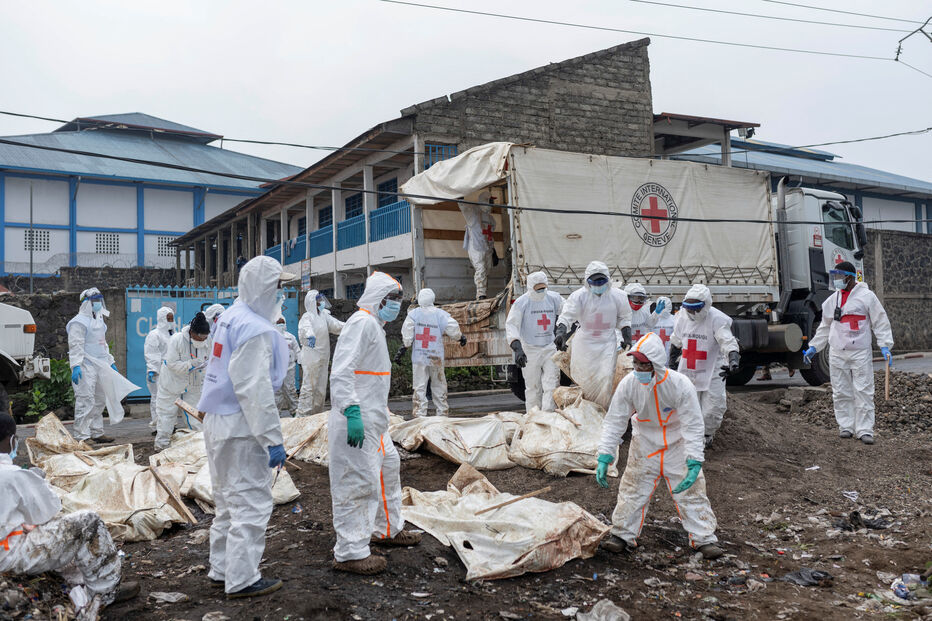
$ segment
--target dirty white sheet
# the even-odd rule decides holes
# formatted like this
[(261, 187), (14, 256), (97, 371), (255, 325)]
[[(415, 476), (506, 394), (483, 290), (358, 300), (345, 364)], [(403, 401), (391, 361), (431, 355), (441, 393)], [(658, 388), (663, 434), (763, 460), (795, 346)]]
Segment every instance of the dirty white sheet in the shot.
[[(451, 479), (445, 491), (423, 492), (406, 486), (403, 491), (402, 509), (404, 519), (429, 533), (445, 545), (452, 546), (467, 569), (466, 580), (485, 580), (512, 577), (528, 572), (542, 572), (552, 570), (575, 558), (589, 558), (594, 554), (600, 541), (611, 529), (573, 502), (552, 503), (539, 497), (525, 499), (476, 516), (477, 511), (514, 498), (513, 494), (500, 492), (480, 473), (469, 465), (462, 465)], [(522, 494), (533, 490), (520, 490)]]
[(410, 452), (423, 447), (429, 451), (453, 463), (470, 465), (480, 470), (499, 470), (514, 467), (515, 463), (509, 459), (507, 445), (510, 436), (514, 435), (522, 415), (514, 413), (500, 413), (474, 418), (423, 417), (401, 422), (390, 427), (390, 434), (393, 441)]

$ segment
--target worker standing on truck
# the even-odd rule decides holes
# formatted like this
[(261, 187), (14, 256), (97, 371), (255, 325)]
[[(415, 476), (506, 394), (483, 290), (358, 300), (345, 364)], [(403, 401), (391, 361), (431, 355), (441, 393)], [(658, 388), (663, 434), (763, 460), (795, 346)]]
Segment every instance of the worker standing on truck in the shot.
[(412, 380), (413, 384), (412, 411), (415, 417), (427, 416), (428, 412), (427, 388), (429, 381), (437, 416), (447, 416), (449, 409), (447, 401), (447, 385), (444, 368), (445, 349), (443, 342), (444, 335), (458, 341), (461, 346), (466, 345), (466, 337), (462, 335), (459, 324), (444, 310), (434, 306), (435, 294), (430, 288), (424, 288), (418, 294), (418, 307), (410, 311), (403, 323), (401, 332), (403, 345), (395, 354), (393, 362), (399, 362), (407, 349), (413, 346), (411, 358), (412, 362)]
[[(495, 225), (490, 205), (472, 205), (459, 203), (459, 207), (465, 218), (465, 232), (463, 246), (467, 251), (471, 263), (474, 269), (474, 280), (476, 288), (476, 300), (487, 299), (487, 285), (488, 273), (498, 261), (495, 255), (493, 234)], [(486, 193), (482, 193), (479, 198), (479, 202), (492, 202), (492, 198)]]
[(892, 356), (890, 350), (894, 345), (890, 321), (884, 309), (877, 297), (864, 282), (858, 282), (855, 266), (846, 261), (838, 264), (831, 271), (835, 293), (823, 301), (821, 322), (804, 355), (805, 362), (810, 363), (817, 352), (824, 350), (826, 343), (830, 346), (829, 359), (835, 416), (841, 438), (857, 437), (865, 444), (873, 444), (874, 408), (874, 383), (871, 348), (871, 329), (874, 334), (886, 364), (892, 366)]
[(644, 287), (639, 283), (628, 283), (624, 289), (628, 297), (628, 301), (632, 311), (631, 325), (632, 333), (632, 339), (636, 341), (649, 332), (653, 332), (662, 338), (665, 344), (669, 339), (669, 335), (660, 335), (655, 327), (663, 316), (669, 315), (669, 310), (673, 304), (668, 297), (660, 297), (652, 310), (650, 309), (648, 296)]
[(522, 371), (525, 387), (525, 402), (527, 413), (535, 407), (554, 412), (553, 390), (560, 384), (560, 370), (552, 359), (557, 350), (554, 344), (554, 327), (563, 307), (563, 299), (559, 294), (548, 290), (548, 281), (545, 272), (539, 271), (527, 275), (527, 291), (512, 303), (506, 321), (506, 339), (514, 353), (515, 363)]
[[(610, 285), (608, 266), (601, 262), (593, 261), (586, 268), (584, 286), (573, 292), (564, 305), (556, 326), (554, 342), (558, 349), (565, 352), (573, 324), (580, 324), (573, 344), (570, 363), (570, 373), (574, 381), (581, 387), (584, 399), (595, 402), (607, 410), (611, 397), (618, 349), (631, 347), (631, 309), (625, 292)], [(620, 344), (616, 332), (621, 334)]]
[(720, 426), (727, 406), (725, 384), (725, 379), (729, 374), (737, 373), (740, 367), (739, 343), (731, 332), (732, 318), (712, 306), (712, 293), (706, 285), (696, 283), (688, 290), (680, 310), (675, 317), (668, 367), (674, 367), (692, 381), (697, 391), (705, 428), (705, 446), (709, 445)]
[(330, 334), (339, 335), (344, 324), (330, 314), (330, 304), (326, 296), (313, 289), (305, 295), (305, 312), (298, 323), (298, 340), (302, 349), (300, 361), (302, 369), (302, 380), (298, 406), (298, 416), (305, 416), (320, 412), (326, 398), (328, 369), (330, 358)]

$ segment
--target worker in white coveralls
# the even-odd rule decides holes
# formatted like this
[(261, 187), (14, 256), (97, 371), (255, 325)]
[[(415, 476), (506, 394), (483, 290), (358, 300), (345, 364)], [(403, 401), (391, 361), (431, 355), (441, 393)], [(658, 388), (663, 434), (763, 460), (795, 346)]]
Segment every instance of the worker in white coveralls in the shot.
[(405, 531), (401, 511), (400, 459), (388, 431), (389, 421), (388, 397), (391, 379), (391, 367), (384, 329), (385, 324), (396, 319), (401, 308), (402, 286), (387, 274), (377, 271), (368, 277), (364, 292), (357, 304), (359, 308), (346, 322), (335, 347), (330, 384), (332, 408), (328, 420), (329, 471), (333, 521), (336, 538), (333, 569), (366, 575), (377, 573), (385, 569), (387, 563), (385, 557), (370, 554), (370, 544), (405, 546), (420, 543), (421, 534)]
[(721, 424), (727, 407), (725, 381), (728, 376), (738, 372), (740, 368), (739, 343), (731, 331), (732, 319), (727, 315), (713, 306), (712, 294), (708, 287), (702, 284), (694, 284), (687, 292), (680, 310), (674, 318), (674, 328), (669, 356), (669, 367), (674, 367), (692, 381), (698, 394), (705, 427), (704, 438), (706, 447), (710, 444)]
[(216, 510), (210, 533), (210, 563), (209, 578), (218, 584), (222, 581), (229, 598), (264, 595), (280, 589), (282, 581), (262, 577), (258, 568), (265, 548), (265, 531), (273, 508), (271, 468), (283, 468), (286, 458), (275, 395), (285, 378), (288, 365), (287, 345), (272, 323), (281, 308), (278, 293), (283, 282), (293, 279), (293, 275), (284, 272), (280, 263), (269, 256), (258, 256), (249, 261), (238, 274), (238, 299), (223, 312), (214, 332), (202, 397), (196, 408), (205, 413), (204, 435)]
[(286, 414), (292, 416), (296, 415), (298, 406), (298, 397), (295, 385), (296, 377), (295, 373), (297, 364), (301, 351), (295, 336), (288, 332), (285, 318), (279, 313), (276, 323), (276, 328), (285, 340), (288, 348), (289, 354), (288, 366), (285, 379), (281, 387), (276, 393), (276, 402), (281, 416)]
[(329, 300), (316, 290), (310, 290), (305, 297), (305, 312), (300, 319), (298, 327), (298, 339), (301, 349), (302, 381), (298, 404), (298, 416), (305, 416), (320, 412), (325, 400), (327, 389), (328, 366), (330, 357), (330, 334), (339, 335), (344, 323), (331, 316)]
[[(155, 451), (161, 451), (170, 446), (172, 434), (175, 428), (180, 409), (174, 403), (180, 398), (194, 407), (200, 400), (205, 371), (210, 354), (209, 343), (210, 325), (204, 314), (200, 312), (195, 315), (190, 324), (174, 335), (169, 341), (159, 378), (159, 395), (156, 406), (158, 417)], [(194, 430), (201, 430), (201, 424), (195, 419), (182, 411), (183, 422), (182, 427)]]
[(662, 319), (669, 317), (672, 306), (671, 300), (666, 297), (659, 297), (652, 311), (650, 307), (650, 301), (646, 289), (639, 283), (628, 283), (624, 289), (627, 295), (629, 304), (632, 310), (631, 326), (632, 334), (632, 340), (636, 341), (649, 332), (653, 332), (659, 336), (666, 346), (672, 334), (672, 330), (664, 330), (658, 326)]
[(552, 359), (557, 350), (554, 344), (554, 332), (557, 320), (563, 307), (563, 299), (557, 292), (549, 291), (546, 273), (539, 271), (527, 275), (527, 291), (512, 303), (506, 321), (506, 339), (514, 353), (515, 364), (522, 370), (525, 386), (525, 403), (528, 413), (535, 407), (554, 412), (553, 390), (560, 384), (560, 369)]
[(168, 307), (162, 307), (157, 310), (157, 326), (148, 332), (144, 344), (144, 356), (147, 370), (146, 377), (147, 385), (150, 395), (150, 427), (155, 433), (158, 417), (156, 407), (158, 392), (158, 379), (168, 342), (174, 331), (174, 315), (172, 309)]
[[(565, 303), (557, 323), (554, 341), (557, 348), (565, 352), (573, 324), (578, 323), (579, 327), (573, 343), (570, 364), (570, 373), (574, 381), (581, 387), (584, 398), (607, 408), (611, 398), (618, 349), (631, 347), (631, 309), (625, 292), (610, 285), (608, 267), (600, 261), (593, 261), (586, 268), (584, 286), (572, 293)], [(621, 335), (620, 344), (617, 333)]]
[(226, 308), (218, 302), (207, 307), (203, 312), (210, 326), (211, 332), (212, 335), (221, 314)]
[(69, 348), (69, 361), (72, 371), (72, 386), (75, 397), (73, 435), (76, 440), (103, 443), (113, 442), (112, 438), (103, 435), (103, 411), (106, 406), (111, 425), (121, 422), (125, 413), (121, 404), (122, 398), (140, 388), (118, 373), (113, 357), (110, 353), (106, 337), (107, 326), (104, 320), (109, 314), (105, 306), (103, 295), (95, 287), (81, 292), (79, 313), (66, 324)]
[[(463, 246), (467, 251), (471, 263), (474, 269), (474, 280), (476, 288), (476, 299), (487, 299), (487, 286), (488, 274), (491, 269), (498, 261), (494, 248), (494, 239), (493, 235), (495, 226), (490, 205), (475, 205), (459, 203), (459, 207), (465, 218), (465, 232)], [(485, 193), (479, 196), (479, 202), (489, 202), (493, 200)]]
[[(45, 481), (42, 471), (34, 468), (25, 470), (14, 464), (18, 446), (15, 422), (9, 414), (0, 413), (0, 539), (0, 573), (24, 576), (35, 576), (50, 571), (58, 572), (70, 586), (72, 601), (87, 602), (79, 607), (87, 610), (95, 605), (95, 599), (102, 606), (134, 597), (140, 590), (137, 582), (120, 583), (121, 561), (112, 539), (103, 521), (96, 512), (85, 510), (56, 517), (62, 509), (59, 497)], [(88, 618), (98, 618), (95, 613)]]
[(821, 322), (804, 355), (804, 360), (809, 364), (817, 352), (822, 351), (829, 345), (829, 362), (835, 415), (841, 438), (857, 437), (865, 444), (873, 444), (874, 408), (874, 382), (871, 345), (871, 329), (887, 365), (892, 366), (893, 339), (890, 321), (878, 298), (864, 282), (858, 282), (855, 266), (847, 261), (838, 264), (831, 271), (835, 292), (823, 302)]
[(447, 384), (444, 368), (445, 350), (443, 340), (444, 336), (457, 340), (462, 347), (468, 341), (462, 334), (459, 324), (444, 310), (434, 306), (435, 294), (430, 288), (424, 288), (418, 294), (418, 306), (410, 311), (403, 323), (401, 332), (403, 345), (395, 354), (393, 362), (399, 362), (408, 348), (412, 348), (412, 381), (413, 385), (412, 408), (415, 417), (428, 416), (427, 386), (429, 381), (437, 416), (447, 416), (449, 409), (447, 398)]
[(599, 485), (608, 488), (607, 469), (615, 460), (618, 447), (631, 419), (632, 435), (626, 464), (619, 486), (617, 503), (612, 516), (611, 536), (602, 542), (601, 547), (615, 553), (628, 551), (636, 547), (652, 495), (658, 487), (669, 491), (691, 545), (709, 559), (719, 558), (724, 552), (716, 543), (717, 522), (706, 493), (705, 479), (701, 469), (704, 458), (704, 425), (695, 388), (687, 377), (665, 366), (666, 356), (662, 341), (656, 334), (649, 333), (638, 340), (629, 354), (633, 357), (634, 370), (620, 381), (602, 425), (596, 478)]

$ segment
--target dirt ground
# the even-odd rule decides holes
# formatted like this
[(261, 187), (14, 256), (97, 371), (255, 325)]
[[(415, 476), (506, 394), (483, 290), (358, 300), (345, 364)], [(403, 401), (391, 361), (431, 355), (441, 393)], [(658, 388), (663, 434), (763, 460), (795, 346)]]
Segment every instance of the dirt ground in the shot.
[[(421, 546), (388, 551), (387, 572), (370, 578), (335, 573), (330, 569), (333, 542), (327, 469), (307, 464), (292, 476), (302, 495), (296, 502), (275, 508), (269, 527), (263, 574), (284, 579), (284, 588), (270, 597), (230, 602), (207, 580), (208, 542), (199, 542), (211, 519), (195, 509), (199, 524), (172, 530), (156, 541), (124, 545), (124, 579), (140, 579), (144, 592), (135, 600), (106, 609), (103, 619), (202, 619), (206, 613), (219, 612), (231, 619), (561, 619), (563, 609), (576, 607), (585, 612), (601, 598), (609, 598), (637, 619), (679, 618), (742, 619), (869, 618), (883, 615), (881, 603), (862, 594), (889, 589), (890, 577), (879, 578), (878, 571), (893, 574), (918, 571), (932, 556), (932, 432), (881, 430), (873, 447), (838, 438), (829, 407), (820, 422), (782, 411), (786, 390), (730, 395), (727, 418), (706, 457), (708, 489), (727, 556), (714, 562), (694, 560), (668, 495), (656, 494), (635, 555), (619, 557), (600, 550), (592, 559), (572, 561), (555, 571), (484, 583), (464, 583), (465, 570), (454, 553), (426, 534)], [(603, 491), (590, 475), (556, 479), (542, 472), (518, 468), (484, 474), (501, 490), (518, 494), (552, 485), (545, 498), (555, 501), (574, 501), (603, 520), (612, 513), (618, 481)], [(431, 454), (402, 462), (402, 485), (424, 490), (442, 489), (458, 467)], [(845, 531), (832, 524), (857, 509), (866, 517), (888, 509), (892, 526), (883, 530)], [(802, 587), (774, 579), (804, 567), (826, 571), (835, 578), (830, 586)], [(184, 592), (191, 601), (159, 605), (146, 595), (152, 591)], [(886, 609), (894, 618), (915, 619), (924, 611), (906, 608)], [(150, 450), (142, 443), (135, 448), (138, 462), (145, 463)], [(844, 491), (859, 493), (856, 503), (843, 495)]]

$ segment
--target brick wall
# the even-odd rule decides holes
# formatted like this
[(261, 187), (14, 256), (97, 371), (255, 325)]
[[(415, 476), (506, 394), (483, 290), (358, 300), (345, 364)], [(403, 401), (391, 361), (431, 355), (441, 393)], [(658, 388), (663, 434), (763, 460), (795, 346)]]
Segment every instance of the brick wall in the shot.
[[(91, 287), (95, 287), (102, 290), (108, 288), (125, 288), (132, 285), (153, 286), (175, 286), (175, 269), (143, 268), (87, 267), (68, 267), (59, 269), (59, 275), (48, 277), (37, 277), (33, 279), (33, 291), (37, 293), (44, 292), (48, 293), (57, 291), (80, 292)], [(5, 276), (0, 279), (0, 283), (14, 293), (29, 293), (29, 276)]]

